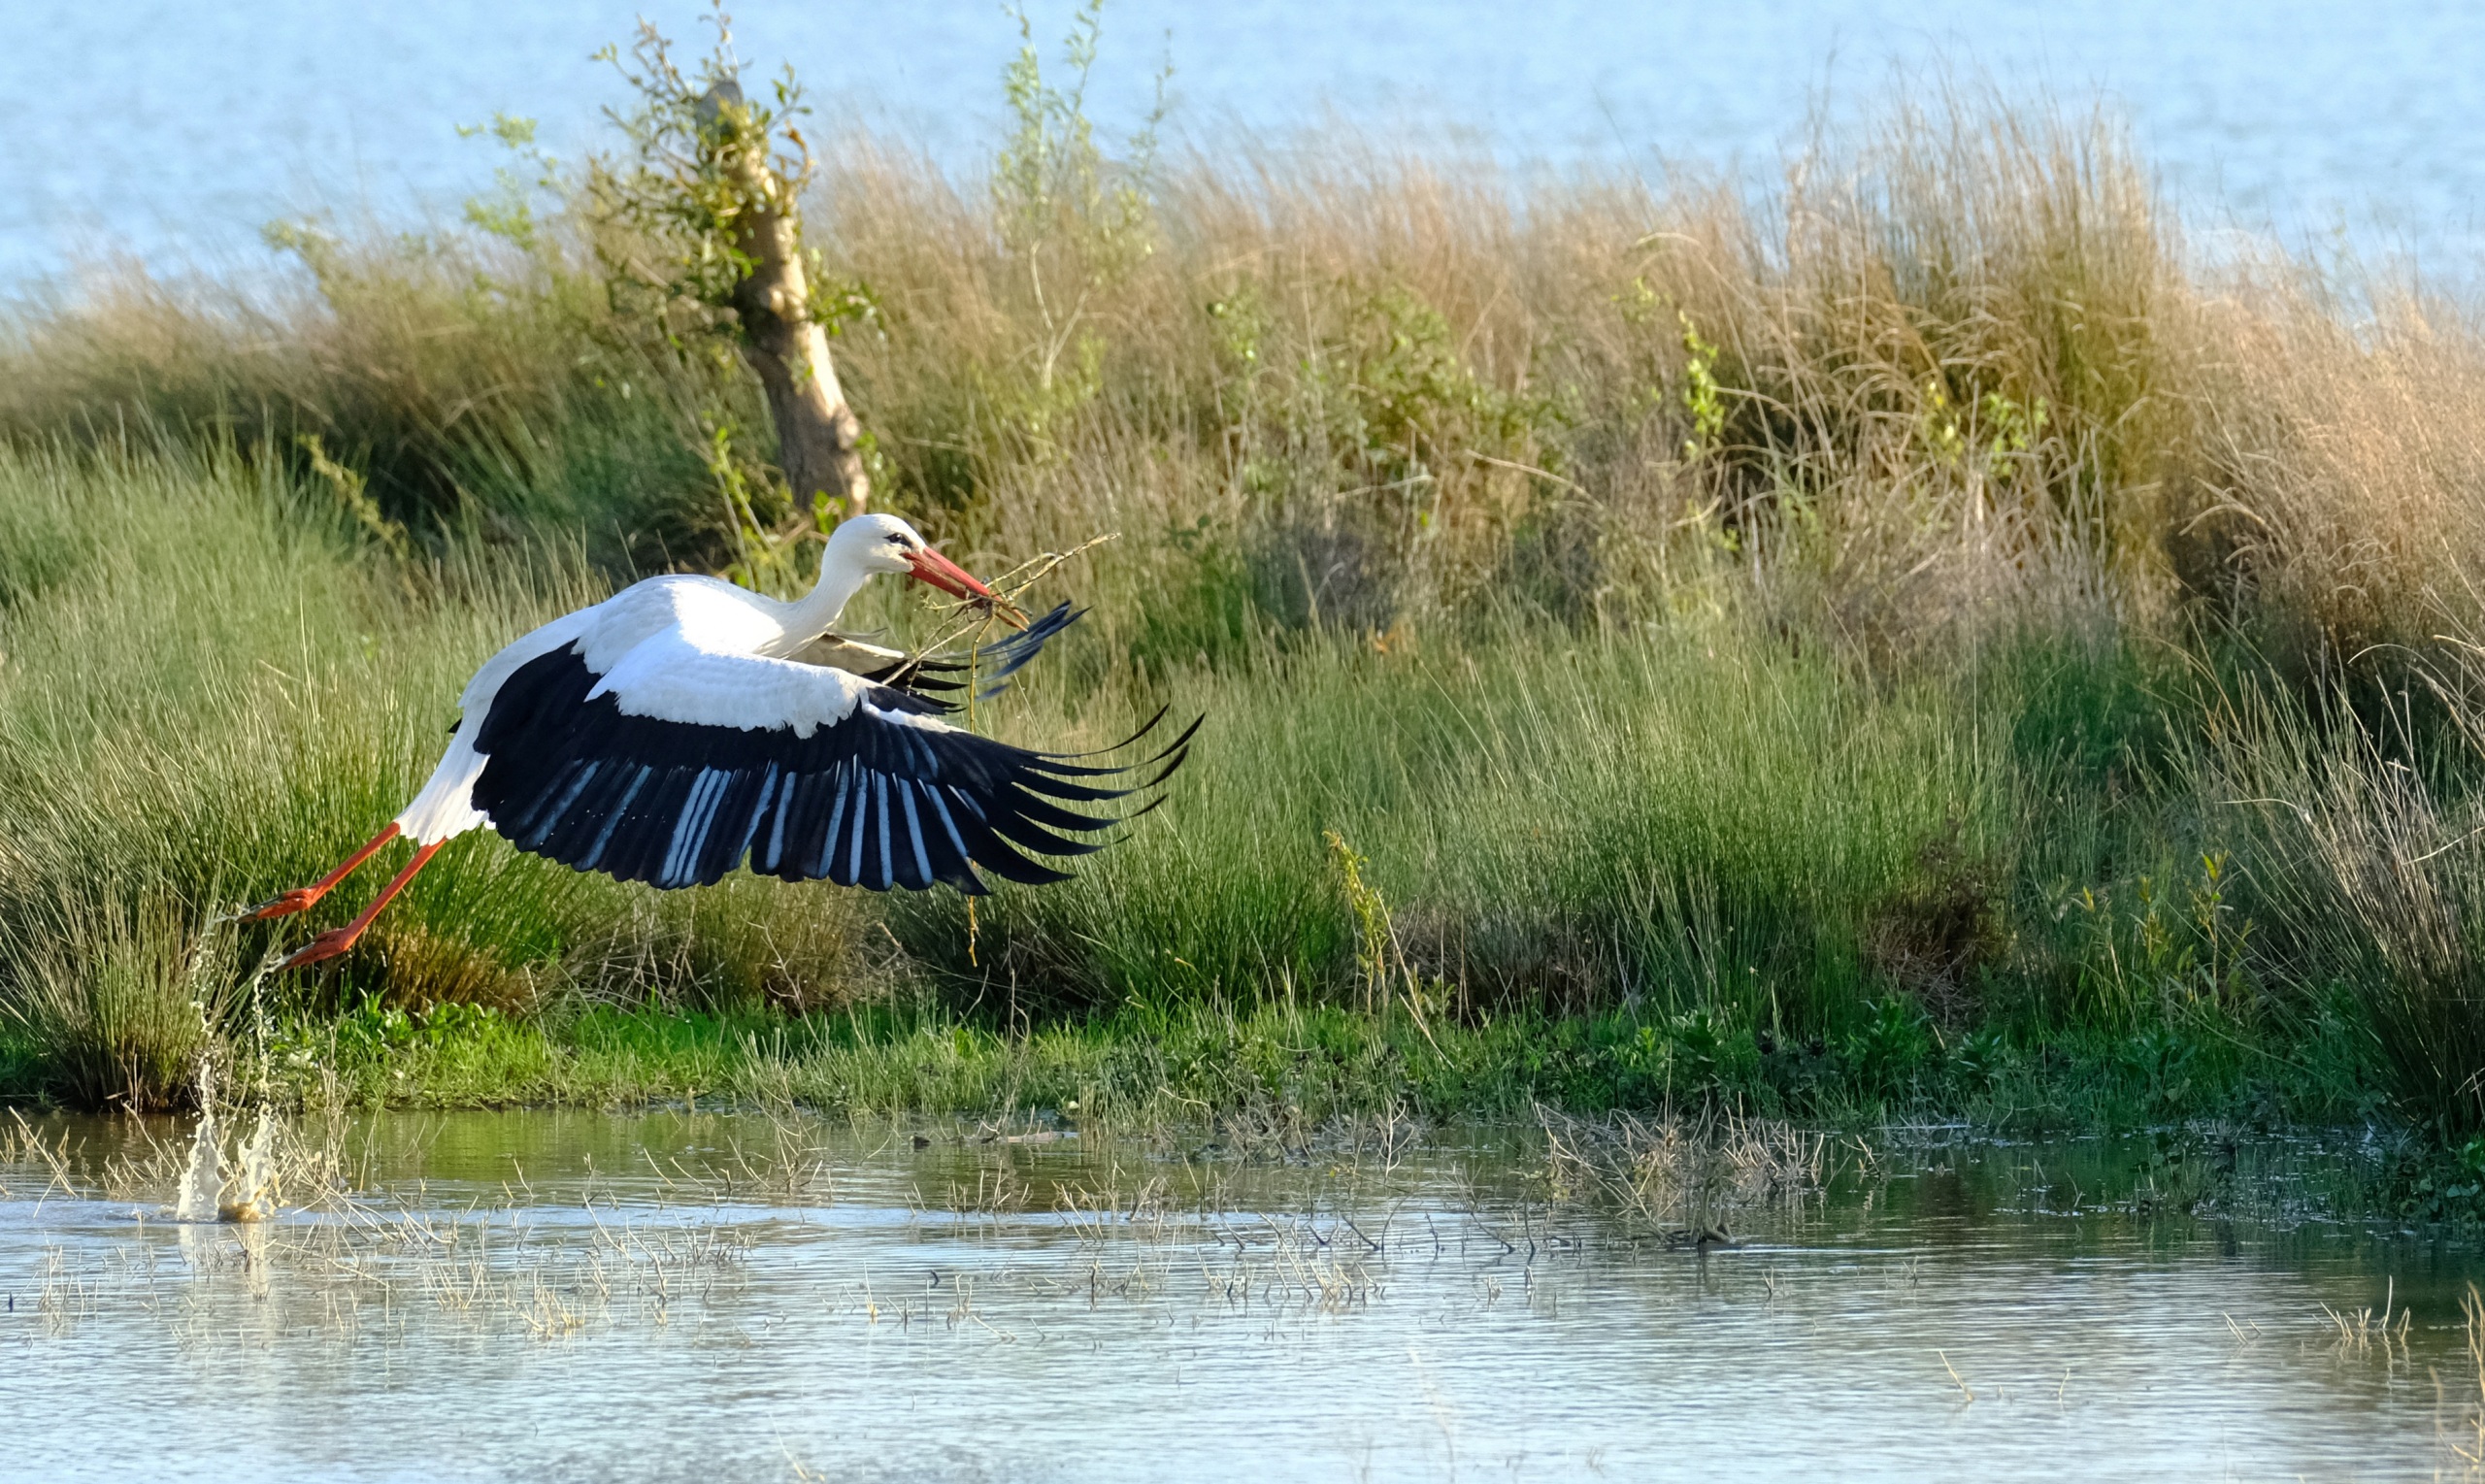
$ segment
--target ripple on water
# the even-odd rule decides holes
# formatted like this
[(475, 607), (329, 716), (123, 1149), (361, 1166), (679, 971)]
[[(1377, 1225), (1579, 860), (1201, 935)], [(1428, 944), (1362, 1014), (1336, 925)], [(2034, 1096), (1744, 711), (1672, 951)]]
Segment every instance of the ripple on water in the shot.
[[(1446, 1476), (2225, 1477), (2461, 1474), (2480, 1401), (2456, 1299), (2480, 1265), (2468, 1254), (2302, 1220), (2299, 1190), (2329, 1155), (2306, 1145), (2256, 1149), (2236, 1173), (2178, 1184), (2137, 1144), (1935, 1145), (1839, 1161), (1826, 1190), (1735, 1209), (1732, 1245), (1593, 1198), (1553, 1199), (1540, 1153), (1518, 1136), (1204, 1161), (1137, 1139), (1005, 1144), (719, 1115), (388, 1117), (335, 1130), (276, 1222), (242, 1226), (169, 1221), (167, 1164), (107, 1123), (55, 1123), (68, 1161), (0, 1163), (0, 1407), (13, 1419), (0, 1475), (734, 1478)], [(297, 1204), (319, 1171), (354, 1171), (355, 1194)], [(2343, 1330), (2328, 1314), (2383, 1305), (2392, 1316)]]

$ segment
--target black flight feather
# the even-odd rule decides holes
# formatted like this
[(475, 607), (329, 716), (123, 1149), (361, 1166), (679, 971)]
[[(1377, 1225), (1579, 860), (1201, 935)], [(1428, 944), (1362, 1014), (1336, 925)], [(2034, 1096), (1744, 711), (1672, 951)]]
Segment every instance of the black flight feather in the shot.
[[(987, 890), (977, 869), (1013, 882), (1040, 884), (1068, 878), (1034, 857), (1077, 857), (1099, 847), (1090, 836), (1120, 821), (1060, 807), (1062, 803), (1108, 803), (1161, 784), (1181, 762), (1198, 722), (1151, 759), (1118, 768), (1079, 766), (964, 731), (911, 724), (902, 717), (939, 707), (890, 685), (874, 684), (847, 717), (800, 738), (792, 731), (690, 723), (622, 714), (616, 695), (588, 696), (600, 679), (574, 646), (529, 660), (499, 687), (477, 732), (476, 747), (485, 758), (471, 799), (517, 847), (572, 866), (668, 888), (712, 884), (741, 864), (789, 881), (823, 879), (878, 890), (948, 884), (971, 895)], [(1064, 607), (986, 653), (1034, 638), (998, 657), (999, 675), (1011, 674), (1077, 615)], [(1065, 782), (1064, 775), (1102, 780), (1143, 771), (1148, 780), (1135, 789)]]

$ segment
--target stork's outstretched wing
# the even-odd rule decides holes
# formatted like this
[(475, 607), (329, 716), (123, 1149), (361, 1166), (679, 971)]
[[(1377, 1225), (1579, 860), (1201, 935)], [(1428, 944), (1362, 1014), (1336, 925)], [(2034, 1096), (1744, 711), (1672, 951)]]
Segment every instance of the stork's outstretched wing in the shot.
[(833, 634), (821, 635), (789, 657), (799, 662), (841, 669), (885, 685), (930, 697), (949, 697), (964, 689), (972, 676), (977, 703), (992, 700), (1008, 688), (1008, 679), (1035, 658), (1046, 643), (1084, 614), (1063, 603), (1020, 631), (963, 654), (910, 656), (905, 652)]
[(498, 688), (476, 738), (484, 761), (472, 800), (516, 846), (576, 867), (669, 888), (713, 883), (747, 856), (753, 871), (792, 880), (823, 878), (877, 890), (946, 882), (969, 894), (985, 891), (976, 868), (1026, 884), (1064, 879), (1064, 874), (1028, 857), (1084, 855), (1116, 817), (1063, 807), (1110, 803), (1160, 784), (1183, 760), (1197, 723), (1143, 763), (1099, 768), (996, 742), (939, 721), (941, 703), (840, 670), (701, 648), (671, 632), (640, 643), (601, 676), (570, 645), (526, 662)]

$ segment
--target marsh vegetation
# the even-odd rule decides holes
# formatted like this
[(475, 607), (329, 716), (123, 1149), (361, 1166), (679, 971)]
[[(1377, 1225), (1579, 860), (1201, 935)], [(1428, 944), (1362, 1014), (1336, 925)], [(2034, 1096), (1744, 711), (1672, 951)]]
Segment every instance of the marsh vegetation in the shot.
[[(276, 940), (229, 914), (323, 870), (395, 809), (431, 763), (470, 667), (534, 620), (671, 566), (791, 582), (837, 506), (781, 483), (760, 386), (659, 232), (611, 204), (614, 163), (543, 160), (520, 119), (493, 131), (510, 163), (458, 225), (411, 234), (330, 220), (272, 227), (294, 271), (273, 282), (103, 271), (18, 304), (0, 347), (0, 1085), (82, 1105), (176, 1104), (211, 1043), (296, 1101), (473, 1103), (781, 1094), (852, 1109), (1061, 1107), (1267, 1116), (1694, 1108), (1861, 1120), (1924, 1108), (2051, 1127), (2218, 1116), (2259, 1124), (2385, 1118), (2471, 1162), (2485, 1149), (2485, 876), (2479, 874), (2485, 351), (2465, 303), (2271, 251), (2198, 252), (2109, 119), (1967, 91), (1894, 100), (1872, 128), (1811, 141), (1773, 194), (1675, 179), (1531, 175), (1356, 143), (1101, 141), (1081, 112), (1093, 16), (1059, 63), (1029, 50), (1006, 80), (1016, 125), (984, 178), (951, 179), (885, 138), (812, 140), (810, 303), (868, 432), (856, 449), (874, 497), (985, 567), (1111, 535), (1057, 579), (1088, 616), (980, 725), (1064, 746), (1105, 742), (1167, 701), (1211, 718), (1176, 800), (1057, 889), (884, 899), (749, 879), (674, 896), (572, 874), (480, 837), (458, 841), (336, 973), (282, 982), (256, 973)], [(2460, 1166), (2410, 1199), (2436, 1207), (2476, 1198)], [(875, 620), (903, 636), (922, 617), (887, 594)]]

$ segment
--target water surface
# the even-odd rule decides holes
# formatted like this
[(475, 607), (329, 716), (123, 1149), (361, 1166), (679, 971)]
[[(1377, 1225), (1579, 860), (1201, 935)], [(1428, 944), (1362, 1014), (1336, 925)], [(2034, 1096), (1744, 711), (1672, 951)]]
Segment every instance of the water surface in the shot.
[[(2456, 1303), (2477, 1259), (2409, 1236), (2307, 1220), (2309, 1194), (2336, 1159), (2309, 1145), (2166, 1153), (2148, 1140), (2024, 1146), (1934, 1143), (1838, 1156), (1827, 1192), (1714, 1211), (1733, 1241), (1691, 1244), (1679, 1211), (1637, 1211), (1547, 1181), (1541, 1146), (1514, 1135), (1288, 1148), (1067, 1138), (987, 1142), (975, 1131), (869, 1129), (680, 1113), (396, 1116), (338, 1130), (325, 1143), (350, 1193), (260, 1226), (173, 1224), (159, 1210), (170, 1170), (99, 1171), (127, 1131), (104, 1124), (54, 1125), (74, 1148), (65, 1178), (36, 1159), (1, 1166), (0, 1475), (544, 1479), (1733, 1477), (2183, 1479), (2461, 1477), (2480, 1399)], [(2336, 1321), (2390, 1302), (2392, 1333)]]
[[(1548, 0), (1517, 9), (1481, 0), (1249, 0), (1210, 7), (1167, 0), (1112, 0), (1092, 101), (1110, 131), (1144, 116), (1160, 64), (1172, 63), (1172, 134), (1215, 152), (1240, 129), (1283, 142), (1328, 120), (1436, 142), (1449, 129), (1507, 159), (1655, 171), (1667, 158), (1766, 178), (1818, 103), (1837, 112), (1887, 92), (1893, 70), (1946, 65), (2017, 93), (2105, 100), (2133, 122), (2170, 188), (2203, 222), (2273, 225), (2297, 241), (2413, 248), (2437, 269), (2471, 267), (2485, 184), (2485, 30), (2466, 8), (2431, 0), (2173, 6), (2145, 0), (1784, 0), (1740, 6), (1679, 0)], [(492, 150), (455, 132), (501, 111), (539, 118), (555, 152), (575, 156), (621, 89), (590, 51), (626, 37), (642, 11), (679, 38), (697, 34), (695, 0), (377, 3), (361, 1), (13, 0), (0, 19), (0, 285), (109, 246), (176, 265), (187, 255), (252, 257), (260, 223), (304, 209), (373, 210), (394, 220), (445, 213), (491, 180)], [(976, 168), (1003, 135), (999, 71), (1018, 43), (1013, 24), (991, 0), (928, 0), (900, 7), (746, 0), (733, 5), (746, 59), (797, 64), (829, 115), (860, 115), (954, 168)], [(1065, 2), (1030, 6), (1046, 50), (1068, 25)]]

